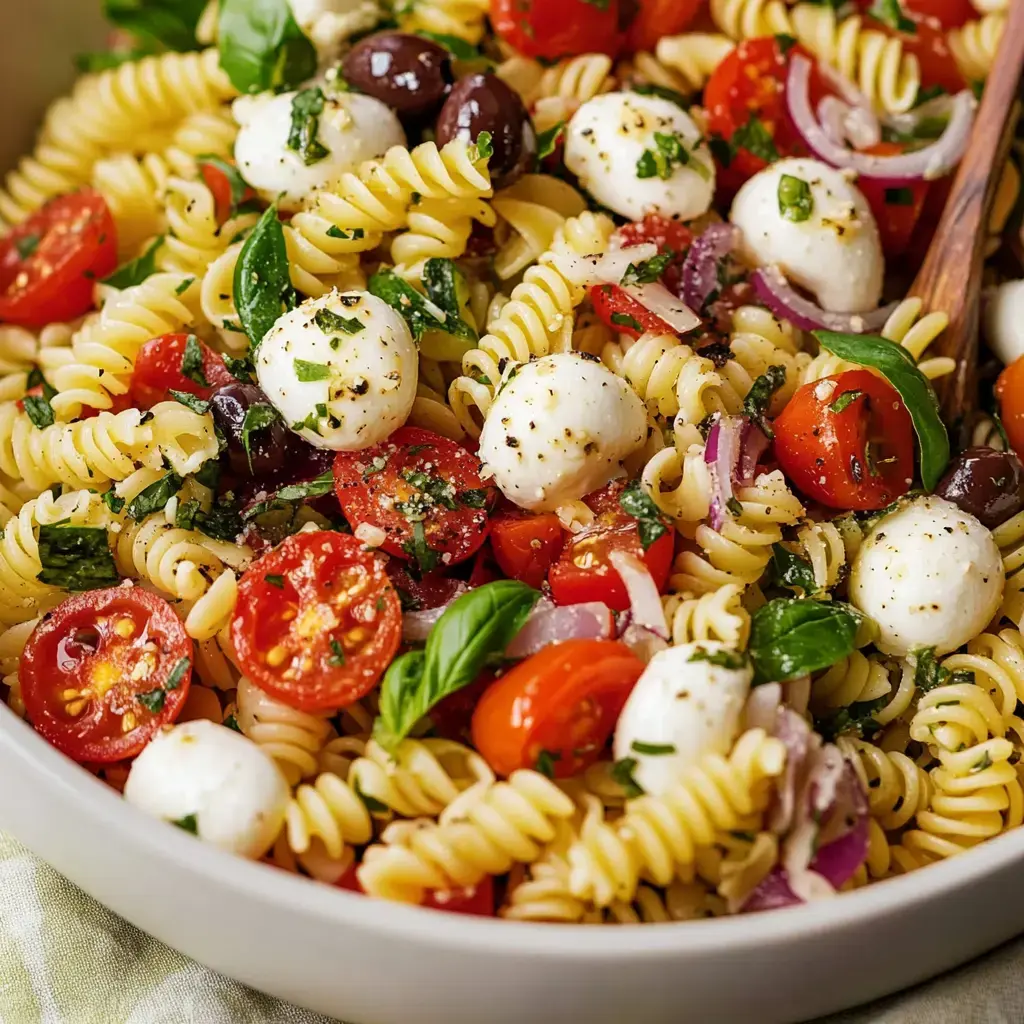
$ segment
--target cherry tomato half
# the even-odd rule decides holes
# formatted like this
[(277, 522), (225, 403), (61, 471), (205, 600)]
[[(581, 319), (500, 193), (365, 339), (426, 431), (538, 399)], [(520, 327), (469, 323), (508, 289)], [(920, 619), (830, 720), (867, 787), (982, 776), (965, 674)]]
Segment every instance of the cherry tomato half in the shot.
[(1024, 356), (1010, 364), (1000, 373), (995, 386), (995, 393), (1000, 405), (1001, 420), (1011, 446), (1020, 457), (1024, 451)]
[(649, 214), (642, 221), (624, 224), (617, 233), (623, 247), (649, 243), (656, 243), (660, 255), (669, 252), (677, 254), (666, 266), (660, 280), (669, 291), (677, 295), (681, 294), (681, 271), (685, 256), (694, 238), (694, 233), (685, 223), (656, 214)]
[(610, 565), (609, 556), (613, 551), (623, 551), (643, 560), (660, 592), (667, 582), (673, 555), (673, 535), (669, 530), (643, 551), (636, 521), (621, 508), (618, 501), (623, 489), (622, 483), (612, 483), (603, 490), (586, 497), (584, 501), (596, 514), (596, 520), (590, 527), (570, 537), (559, 559), (550, 570), (549, 582), (555, 603), (562, 605), (591, 602), (603, 602), (614, 610), (623, 611), (629, 609), (629, 598), (618, 572)]
[(117, 237), (113, 218), (102, 195), (90, 189), (55, 198), (0, 241), (0, 320), (28, 327), (41, 327), (54, 322), (72, 320), (92, 309), (95, 282), (113, 272), (117, 262)]
[(200, 161), (199, 168), (205, 183), (214, 197), (217, 221), (221, 224), (228, 220), (232, 212), (238, 205), (254, 198), (256, 194), (254, 190), (247, 187), (241, 195), (237, 195), (227, 174), (220, 167), (213, 163)]
[(773, 424), (775, 433), (774, 451), (779, 466), (801, 492), (827, 506), (840, 509), (870, 510), (881, 509), (909, 490), (914, 476), (914, 436), (912, 420), (898, 393), (886, 381), (866, 370), (856, 369), (801, 386)]
[(612, 733), (626, 699), (646, 666), (626, 645), (618, 641), (582, 639), (551, 645), (515, 666), (485, 692), (472, 718), (472, 743), (496, 773), (505, 777), (518, 768), (534, 768), (545, 752), (556, 777), (569, 777), (595, 761)]
[[(877, 224), (883, 248), (887, 259), (902, 255), (907, 251), (925, 206), (930, 186), (929, 182), (922, 180), (906, 187), (888, 188), (876, 181), (862, 178), (858, 181), (858, 185), (871, 207)], [(901, 144), (890, 142), (881, 142), (863, 151), (874, 155), (888, 156), (903, 152), (905, 147)]]
[(423, 573), (464, 561), (478, 550), (486, 538), (488, 511), (494, 500), (494, 489), (480, 480), (478, 460), (457, 443), (421, 428), (402, 427), (385, 442), (359, 452), (339, 452), (334, 465), (335, 488), (341, 508), (353, 529), (365, 522), (385, 532), (386, 538), (380, 547), (391, 555), (416, 562)]
[(632, 53), (643, 51), (653, 51), (661, 37), (680, 33), (691, 23), (701, 7), (701, 0), (640, 0), (639, 9), (630, 23), (626, 39), (626, 50)]
[(490, 0), (490, 20), (496, 34), (518, 52), (529, 57), (549, 59), (592, 52), (614, 55), (622, 48), (625, 38), (622, 28), (622, 0), (607, 0), (599, 6), (584, 0)]
[[(130, 384), (130, 395), (137, 406), (147, 409), (169, 399), (171, 390), (186, 392), (207, 401), (218, 387), (237, 381), (227, 369), (222, 356), (197, 339), (193, 342), (201, 356), (201, 367), (190, 367), (190, 375), (186, 375), (186, 352), (190, 335), (183, 333), (174, 333), (152, 339), (143, 345), (137, 357)], [(204, 380), (208, 383), (204, 386), (199, 380)]]
[(522, 512), (514, 512), (497, 515), (491, 522), (491, 546), (497, 563), (506, 576), (538, 589), (547, 578), (550, 568), (558, 558), (564, 545), (565, 535), (558, 517), (554, 513), (533, 514)]
[(331, 531), (292, 535), (250, 567), (239, 582), (237, 610), (232, 625), (232, 638), (244, 672), (258, 687), (291, 707), (310, 712), (336, 709), (354, 702), (373, 688), (396, 653), (401, 639), (401, 606), (387, 576), (383, 559), (365, 550), (363, 543), (354, 537)]
[(441, 607), (447, 604), (466, 588), (460, 580), (437, 573), (428, 573), (421, 578), (411, 574), (405, 562), (395, 559), (389, 559), (387, 566), (387, 573), (400, 599), (403, 609), (407, 611), (427, 610)]
[(165, 599), (140, 588), (123, 586), (77, 594), (62, 603), (37, 626), (27, 642), (18, 673), (27, 715), (35, 729), (58, 749), (76, 761), (107, 764), (137, 755), (160, 727), (174, 722), (188, 697), (192, 667), (192, 645), (178, 616)]
[(613, 331), (638, 338), (645, 332), (674, 333), (671, 326), (632, 297), (619, 286), (611, 284), (592, 285), (589, 294), (596, 315)]

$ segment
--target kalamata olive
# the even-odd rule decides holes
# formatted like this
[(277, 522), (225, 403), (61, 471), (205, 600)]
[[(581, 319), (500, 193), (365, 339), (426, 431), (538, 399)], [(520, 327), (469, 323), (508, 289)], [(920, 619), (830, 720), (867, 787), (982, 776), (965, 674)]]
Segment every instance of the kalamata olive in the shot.
[(441, 110), (436, 127), (437, 145), (441, 146), (457, 138), (472, 144), (482, 132), (490, 132), (493, 151), (488, 165), (495, 188), (502, 188), (511, 184), (530, 168), (537, 151), (536, 134), (528, 114), (519, 96), (504, 82), (493, 74), (476, 73), (464, 77), (457, 82)]
[(936, 493), (957, 505), (961, 510), (975, 516), (986, 528), (993, 529), (1024, 509), (1024, 468), (1015, 454), (986, 447), (971, 447), (954, 459), (936, 489)]
[(265, 394), (256, 384), (232, 383), (219, 388), (210, 398), (213, 420), (228, 441), (228, 454), (232, 469), (239, 477), (264, 476), (275, 473), (286, 463), (288, 441), (291, 433), (277, 416), (269, 425), (257, 427), (257, 417), (263, 416), (263, 410), (250, 417), (248, 436), (248, 454), (243, 440), (247, 413), (257, 405), (269, 410), (274, 409)]
[(342, 74), (353, 87), (387, 104), (404, 120), (422, 117), (438, 110), (451, 90), (454, 80), (449, 52), (437, 43), (423, 37), (395, 32), (371, 35), (355, 45), (343, 59)]

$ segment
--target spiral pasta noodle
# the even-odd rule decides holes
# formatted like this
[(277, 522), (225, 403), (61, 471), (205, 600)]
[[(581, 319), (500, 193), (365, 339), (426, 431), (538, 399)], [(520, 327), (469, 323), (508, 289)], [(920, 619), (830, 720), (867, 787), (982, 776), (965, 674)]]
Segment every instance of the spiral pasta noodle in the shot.
[(740, 649), (744, 648), (749, 637), (750, 615), (741, 603), (742, 588), (735, 584), (728, 584), (714, 591), (695, 598), (689, 595), (669, 594), (662, 600), (673, 644), (679, 645), (695, 641), (718, 640)]
[(899, 683), (894, 686), (887, 666), (878, 655), (866, 656), (857, 650), (812, 680), (811, 706), (819, 713), (847, 707), (854, 704), (889, 699), (882, 707), (872, 712), (872, 717), (879, 726), (885, 726), (904, 715), (911, 707), (915, 693), (914, 666), (906, 661), (902, 663)]
[(453, 36), (475, 45), (482, 39), (489, 7), (488, 0), (407, 0), (396, 8), (400, 29), (405, 32), (417, 32), (424, 31)]
[(1024, 513), (1018, 513), (992, 531), (993, 538), (999, 547), (1003, 557), (1003, 566), (1006, 578), (1000, 615), (1019, 625), (1024, 617), (1024, 549)]
[(29, 638), (40, 619), (34, 618), (5, 628), (0, 634), (0, 682), (8, 688), (6, 704), (20, 718), (25, 718), (26, 711), (21, 692), (19, 669), (22, 653)]
[(720, 63), (734, 49), (734, 42), (726, 34), (689, 32), (679, 35), (662, 37), (658, 42), (655, 52), (658, 62), (682, 76), (691, 92), (702, 88)]
[(711, 15), (714, 23), (729, 39), (740, 40), (782, 34), (792, 34), (792, 25), (786, 5), (782, 0), (711, 0)]
[(836, 744), (856, 769), (868, 796), (870, 813), (884, 832), (896, 832), (912, 821), (918, 813), (929, 806), (933, 789), (931, 776), (925, 769), (901, 752), (887, 752), (866, 741), (851, 737), (839, 737)]
[(972, 19), (961, 26), (951, 29), (947, 35), (947, 42), (961, 75), (968, 81), (979, 82), (984, 81), (992, 67), (1006, 25), (1006, 12), (994, 11), (978, 19)]

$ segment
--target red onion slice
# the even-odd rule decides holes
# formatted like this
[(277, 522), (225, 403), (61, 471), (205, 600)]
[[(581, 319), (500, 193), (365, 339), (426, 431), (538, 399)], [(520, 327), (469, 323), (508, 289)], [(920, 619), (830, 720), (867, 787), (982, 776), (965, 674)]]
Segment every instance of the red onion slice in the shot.
[(613, 611), (603, 603), (595, 602), (561, 606), (557, 606), (542, 598), (533, 609), (526, 622), (507, 649), (506, 653), (509, 658), (525, 658), (552, 644), (571, 639), (606, 639), (614, 636), (615, 626)]
[(681, 269), (682, 285), (682, 299), (690, 309), (701, 310), (709, 296), (719, 286), (718, 265), (739, 243), (739, 231), (735, 226), (725, 223), (711, 224), (692, 244)]
[(434, 608), (405, 612), (403, 616), (403, 627), (402, 638), (404, 643), (422, 643), (426, 641), (433, 627), (452, 601), (468, 591), (468, 587), (462, 585), (449, 601), (442, 605)]
[(791, 286), (776, 265), (758, 269), (753, 275), (751, 282), (758, 296), (776, 316), (788, 320), (801, 330), (827, 329), (838, 332), (856, 334), (879, 332), (898, 303), (893, 303), (875, 310), (858, 313), (839, 313), (825, 310), (800, 294)]
[(619, 574), (630, 600), (631, 622), (629, 629), (641, 628), (666, 641), (669, 637), (669, 631), (660, 595), (652, 577), (645, 564), (633, 555), (623, 551), (613, 551), (608, 555), (612, 566)]
[(831, 141), (842, 147), (847, 141), (856, 149), (866, 149), (881, 141), (881, 127), (878, 119), (871, 110), (858, 106), (851, 106), (835, 96), (828, 95), (819, 102), (817, 114), (822, 127)]
[(733, 482), (736, 468), (740, 458), (743, 427), (745, 421), (740, 417), (719, 415), (709, 433), (704, 453), (704, 461), (708, 465), (712, 488), (709, 516), (709, 524), (714, 531), (720, 531), (725, 521), (725, 514), (729, 501), (734, 497)]
[[(637, 285), (622, 285), (623, 290), (666, 324), (674, 332), (684, 334), (701, 325), (701, 318), (659, 282)], [(621, 251), (626, 252), (631, 251), (627, 249)]]
[(888, 187), (899, 187), (942, 177), (960, 162), (968, 144), (976, 102), (969, 90), (962, 90), (952, 100), (950, 120), (941, 137), (932, 144), (910, 153), (882, 156), (856, 152), (833, 142), (817, 120), (811, 105), (809, 88), (812, 62), (801, 54), (794, 54), (790, 62), (786, 86), (786, 101), (791, 118), (804, 142), (814, 155), (835, 167), (852, 169), (862, 177), (880, 182)]
[(747, 420), (742, 430), (739, 460), (735, 469), (735, 482), (741, 486), (751, 486), (754, 482), (757, 464), (761, 457), (770, 446), (770, 440), (756, 423)]

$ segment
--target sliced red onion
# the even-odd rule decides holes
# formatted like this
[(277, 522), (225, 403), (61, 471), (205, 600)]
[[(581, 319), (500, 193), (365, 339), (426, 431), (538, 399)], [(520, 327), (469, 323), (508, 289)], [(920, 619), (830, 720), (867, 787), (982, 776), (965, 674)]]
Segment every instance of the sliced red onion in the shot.
[(667, 649), (669, 645), (667, 640), (653, 632), (647, 627), (631, 624), (622, 631), (619, 638), (642, 661), (646, 664), (650, 662), (655, 655)]
[[(623, 290), (647, 309), (662, 320), (674, 331), (681, 334), (686, 333), (701, 325), (701, 318), (659, 282), (654, 283), (635, 285), (623, 285)], [(621, 251), (630, 252), (631, 248)]]
[(788, 320), (801, 330), (812, 330), (822, 328), (843, 333), (861, 334), (879, 331), (898, 304), (893, 303), (875, 310), (858, 313), (839, 313), (825, 310), (800, 294), (791, 286), (776, 266), (762, 267), (754, 273), (751, 280), (756, 293), (770, 310), (778, 317)]
[(870, 98), (856, 87), (854, 83), (826, 62), (817, 62), (817, 72), (831, 91), (850, 107), (859, 107), (871, 110), (872, 106)]
[(819, 102), (817, 114), (822, 128), (833, 143), (842, 146), (848, 141), (855, 149), (865, 149), (877, 144), (881, 139), (881, 127), (878, 119), (871, 110), (858, 106), (852, 106), (835, 96), (830, 95), (825, 97)]
[(741, 435), (739, 458), (734, 472), (735, 482), (741, 486), (749, 486), (753, 484), (757, 465), (761, 457), (770, 446), (770, 440), (756, 423), (748, 420), (743, 427)]
[(768, 733), (775, 733), (778, 713), (782, 699), (782, 691), (781, 684), (773, 682), (760, 685), (751, 690), (744, 707), (744, 729), (761, 729)]
[(628, 594), (632, 619), (629, 629), (642, 628), (667, 641), (669, 637), (669, 631), (660, 595), (652, 577), (644, 563), (630, 553), (622, 551), (612, 551), (608, 556), (613, 567), (618, 573)]
[(949, 123), (941, 137), (933, 143), (913, 152), (887, 156), (855, 152), (833, 141), (816, 119), (810, 100), (810, 79), (812, 62), (801, 54), (795, 54), (791, 57), (786, 85), (786, 101), (791, 118), (804, 142), (814, 155), (835, 167), (852, 169), (862, 177), (877, 181), (889, 187), (899, 187), (942, 177), (960, 162), (969, 140), (976, 101), (969, 90), (963, 90), (953, 98)]
[(433, 627), (452, 601), (466, 592), (469, 588), (462, 585), (449, 601), (442, 605), (434, 608), (405, 612), (403, 616), (403, 627), (402, 638), (404, 643), (421, 643), (426, 641)]
[(720, 263), (739, 243), (739, 230), (733, 225), (725, 223), (711, 224), (692, 244), (681, 269), (682, 287), (682, 298), (688, 307), (697, 310), (702, 309), (711, 293), (719, 287), (718, 267)]
[(614, 636), (614, 616), (612, 610), (605, 604), (597, 602), (558, 606), (543, 598), (535, 606), (527, 620), (505, 652), (509, 658), (524, 658), (538, 652), (548, 645), (571, 639), (604, 639)]
[(947, 94), (942, 94), (907, 112), (887, 115), (884, 121), (888, 127), (902, 134), (913, 134), (922, 123), (929, 120), (940, 120), (948, 121), (951, 116), (954, 102), (954, 96)]
[(746, 913), (774, 910), (797, 905), (803, 902), (790, 888), (785, 870), (777, 866), (769, 874), (753, 891), (742, 906), (741, 912)]
[(837, 97), (829, 94), (820, 101), (817, 110), (817, 117), (822, 129), (833, 144), (841, 146), (845, 143), (844, 119), (850, 107)]
[(719, 415), (709, 433), (704, 453), (704, 461), (709, 467), (712, 491), (709, 513), (709, 524), (716, 532), (720, 530), (725, 521), (725, 513), (729, 502), (733, 497), (733, 478), (740, 456), (744, 420), (740, 417)]

